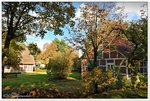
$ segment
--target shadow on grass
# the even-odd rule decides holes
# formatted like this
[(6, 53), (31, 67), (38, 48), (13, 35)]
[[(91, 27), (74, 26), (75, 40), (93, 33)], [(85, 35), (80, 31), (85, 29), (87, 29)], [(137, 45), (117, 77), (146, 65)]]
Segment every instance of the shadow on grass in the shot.
[(3, 93), (2, 91), (2, 93), (3, 95), (8, 94), (13, 94), (11, 93), (20, 94), (27, 94), (28, 91), (28, 93), (33, 89), (38, 89), (42, 90), (43, 89), (47, 89), (51, 88), (53, 89), (57, 89), (64, 92), (69, 92), (75, 94), (79, 94), (79, 90), (81, 89), (81, 81), (75, 79), (71, 77), (69, 77), (66, 79), (61, 80), (57, 80), (49, 81), (48, 78), (47, 74), (38, 74), (26, 73), (22, 73), (24, 74), (19, 74), (17, 78), (13, 79), (3, 79), (2, 86)]

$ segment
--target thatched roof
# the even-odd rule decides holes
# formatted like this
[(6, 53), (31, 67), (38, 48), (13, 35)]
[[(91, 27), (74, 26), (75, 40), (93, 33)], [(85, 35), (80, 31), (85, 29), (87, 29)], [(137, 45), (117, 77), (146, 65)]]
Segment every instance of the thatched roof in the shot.
[(22, 54), (21, 63), (22, 64), (35, 64), (35, 61), (33, 56), (29, 54), (31, 53), (30, 52), (27, 47), (23, 47), (25, 48), (22, 53), (21, 56)]

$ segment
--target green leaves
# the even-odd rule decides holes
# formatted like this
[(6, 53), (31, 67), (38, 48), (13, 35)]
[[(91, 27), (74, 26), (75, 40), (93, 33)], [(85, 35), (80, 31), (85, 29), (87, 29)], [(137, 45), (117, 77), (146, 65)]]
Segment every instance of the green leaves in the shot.
[[(49, 31), (53, 31), (55, 35), (63, 35), (63, 31), (62, 28), (67, 24), (71, 24), (69, 25), (73, 26), (73, 21), (70, 19), (73, 18), (75, 15), (75, 9), (71, 3), (57, 2), (3, 2), (2, 5), (2, 13), (3, 11), (2, 20), (2, 25), (3, 31), (7, 32), (7, 37), (9, 37), (9, 40), (6, 41), (10, 41), (19, 37), (20, 37), (19, 40), (17, 41), (21, 41), (25, 39), (25, 35), (28, 34), (35, 34), (43, 38), (46, 32)], [(20, 35), (21, 36), (23, 37), (21, 39)]]
[(68, 49), (67, 48), (66, 52), (60, 52), (53, 57), (49, 59), (49, 62), (46, 67), (47, 68), (47, 72), (49, 76), (50, 79), (63, 79), (67, 78), (67, 77), (71, 71), (72, 70), (71, 66), (73, 65), (73, 61), (74, 57), (73, 56), (74, 54), (69, 52), (71, 51)]
[(145, 18), (141, 19), (135, 22), (132, 22), (128, 28), (128, 29), (123, 32), (125, 33), (123, 33), (130, 42), (135, 45), (135, 46), (132, 52), (131, 59), (133, 58), (138, 59), (142, 59), (140, 60), (148, 58), (147, 57), (147, 19), (143, 19)]
[(37, 56), (41, 51), (38, 47), (36, 43), (30, 43), (28, 46), (29, 51), (30, 49), (30, 54), (34, 56)]

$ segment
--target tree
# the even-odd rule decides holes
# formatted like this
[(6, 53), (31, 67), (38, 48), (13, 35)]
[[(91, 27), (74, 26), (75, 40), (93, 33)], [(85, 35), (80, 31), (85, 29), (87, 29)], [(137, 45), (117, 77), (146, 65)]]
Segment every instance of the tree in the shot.
[[(21, 53), (24, 48), (23, 48), (21, 43), (16, 41), (16, 39), (14, 40), (15, 39), (11, 40), (10, 45), (9, 51), (9, 55), (5, 56), (5, 57), (3, 62), (4, 66), (13, 67), (14, 69), (18, 69), (21, 59)], [(7, 34), (6, 31), (2, 36), (2, 49), (4, 53), (4, 45)]]
[[(70, 41), (73, 45), (79, 49), (82, 49), (83, 51), (86, 55), (86, 57), (92, 68), (93, 69), (97, 67), (97, 61), (98, 51), (103, 48), (101, 46), (109, 45), (113, 39), (114, 38), (118, 35), (119, 35), (120, 31), (117, 28), (120, 26), (125, 26), (125, 23), (122, 23), (119, 18), (123, 18), (124, 16), (125, 15), (121, 15), (123, 11), (123, 7), (122, 9), (121, 7), (115, 8), (115, 3), (88, 3), (81, 6), (80, 7), (81, 14), (80, 18), (76, 19), (77, 21), (77, 23), (75, 27), (70, 33), (72, 35), (72, 39), (70, 39)], [(94, 93), (98, 93), (98, 83), (96, 82), (94, 82)], [(118, 13), (114, 13), (118, 10), (119, 10)], [(93, 64), (91, 61), (93, 58)]]
[(64, 52), (66, 48), (68, 48), (69, 47), (67, 43), (66, 43), (64, 39), (58, 40), (60, 39), (55, 38), (53, 41), (53, 44), (54, 42), (57, 46), (58, 51), (57, 49), (57, 51)]
[(77, 56), (75, 51), (65, 42), (66, 41), (62, 39), (60, 40), (56, 38), (52, 41), (53, 42), (49, 44), (45, 44), (45, 48), (44, 51), (39, 54), (38, 58), (39, 60), (41, 59), (46, 64), (47, 72), (50, 77), (51, 78), (55, 78), (59, 79), (66, 78), (71, 71), (72, 70), (72, 66), (74, 62), (75, 57)]
[[(2, 33), (7, 32), (7, 35), (6, 40), (4, 46), (4, 51), (2, 55), (2, 60), (7, 55), (9, 50), (9, 46), (11, 41), (12, 40), (21, 36), (21, 37), (25, 37), (26, 34), (34, 34), (44, 37), (44, 35), (48, 30), (50, 31), (54, 31), (55, 34), (59, 34), (62, 35), (63, 33), (61, 29), (63, 27), (67, 24), (70, 23), (71, 26), (73, 23), (73, 22), (69, 20), (73, 17), (74, 17), (74, 12), (75, 12), (74, 8), (71, 3), (55, 2), (2, 2)], [(4, 72), (4, 66), (2, 66), (2, 76)]]
[(134, 58), (141, 59), (146, 59), (147, 57), (147, 19), (142, 19), (134, 23), (132, 22), (128, 29), (124, 30), (124, 34), (129, 41), (133, 44), (135, 45), (134, 48), (134, 50), (132, 52), (133, 60)]
[(73, 51), (69, 48), (66, 48), (68, 49), (64, 49), (66, 50), (62, 52), (60, 50), (56, 55), (49, 59), (49, 62), (46, 67), (47, 69), (47, 74), (48, 74), (50, 79), (66, 79), (71, 71), (72, 70), (73, 60), (75, 57), (75, 55)]
[[(122, 34), (126, 37), (129, 42), (133, 44), (133, 48), (130, 56), (128, 60), (129, 60), (129, 62), (128, 67), (131, 68), (130, 66), (132, 63), (136, 65), (136, 67), (139, 67), (134, 69), (138, 70), (138, 69), (140, 66), (140, 62), (144, 61), (142, 60), (147, 60), (147, 32), (148, 34), (147, 26), (148, 28), (147, 23), (148, 21), (146, 11), (142, 10), (141, 11), (141, 19), (138, 20), (133, 22), (130, 22), (128, 27), (126, 28), (119, 27), (119, 28), (122, 32)], [(135, 71), (135, 75), (137, 71), (134, 70)]]
[(41, 61), (45, 64), (48, 64), (50, 58), (52, 58), (56, 55), (61, 52), (65, 52), (67, 50), (65, 49), (70, 49), (69, 45), (65, 42), (66, 41), (62, 39), (60, 40), (56, 38), (52, 41), (53, 42), (49, 44), (45, 44), (46, 47), (45, 48), (38, 56), (38, 60), (43, 60)]
[(147, 60), (147, 19), (144, 18), (138, 21), (133, 23), (133, 21), (131, 24), (128, 29), (124, 30), (122, 28), (123, 33), (126, 37), (133, 45), (134, 46), (131, 52), (131, 54), (128, 60), (129, 60), (129, 68), (131, 68), (130, 66), (132, 63), (136, 65), (137, 68), (136, 69), (137, 71), (140, 66), (140, 64), (143, 60)]
[(46, 49), (43, 50), (45, 51), (43, 51), (37, 56), (37, 60), (40, 61), (42, 62), (40, 63), (48, 64), (49, 60), (49, 58), (51, 58), (57, 54), (57, 45), (56, 44), (52, 42), (52, 43), (47, 45)]
[(36, 62), (37, 64), (37, 57), (41, 52), (41, 51), (38, 47), (36, 43), (31, 43), (28, 45), (28, 49), (29, 49), (31, 55), (33, 55)]
[(28, 46), (29, 51), (30, 49), (30, 54), (34, 56), (38, 55), (41, 51), (38, 47), (36, 43), (30, 43)]
[[(98, 50), (99, 50), (101, 45), (104, 44), (106, 45), (110, 43), (112, 39), (118, 35), (119, 31), (115, 29), (119, 26), (123, 26), (122, 23), (114, 19), (117, 19), (110, 13), (112, 13), (112, 9), (116, 6), (115, 5), (114, 3), (99, 3), (101, 4), (95, 3), (88, 3), (83, 5), (80, 8), (81, 14), (80, 18), (78, 18), (76, 19), (77, 23), (73, 30), (70, 31), (71, 37), (72, 38), (68, 40), (78, 49), (82, 49), (88, 59), (89, 60), (90, 60), (93, 58), (93, 64), (89, 61), (90, 62), (90, 64), (92, 68), (97, 67), (97, 62)], [(110, 20), (110, 16), (112, 17)], [(122, 8), (117, 8), (120, 9)], [(121, 11), (120, 13), (122, 13)], [(113, 16), (114, 18), (113, 20)]]

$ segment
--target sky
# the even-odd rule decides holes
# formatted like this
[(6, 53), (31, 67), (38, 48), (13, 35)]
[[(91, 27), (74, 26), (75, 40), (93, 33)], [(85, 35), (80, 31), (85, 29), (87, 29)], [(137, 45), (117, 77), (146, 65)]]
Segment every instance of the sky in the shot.
[[(52, 32), (48, 31), (45, 35), (43, 39), (39, 38), (41, 37), (37, 37), (34, 35), (27, 35), (27, 39), (25, 43), (27, 44), (32, 43), (32, 42), (37, 43), (38, 47), (42, 50), (43, 49), (43, 45), (46, 43), (51, 43), (53, 39), (54, 40), (56, 38), (60, 39), (64, 39), (65, 37), (69, 37), (69, 34), (66, 28), (67, 27), (68, 27), (67, 25), (63, 28), (64, 34), (63, 36), (58, 35), (54, 35)], [(143, 2), (118, 2), (117, 1), (116, 6), (123, 6), (125, 7), (124, 11), (127, 15), (127, 19), (126, 17), (125, 21), (131, 21), (140, 19), (140, 12), (141, 6), (145, 3)], [(80, 11), (79, 7), (80, 5), (84, 5), (84, 3), (80, 2), (73, 2), (74, 7), (76, 8), (75, 11), (76, 11), (75, 13), (75, 17), (80, 17)], [(146, 9), (148, 8), (143, 8)]]

